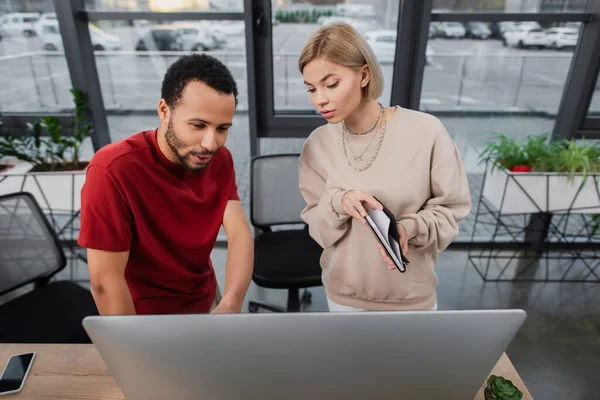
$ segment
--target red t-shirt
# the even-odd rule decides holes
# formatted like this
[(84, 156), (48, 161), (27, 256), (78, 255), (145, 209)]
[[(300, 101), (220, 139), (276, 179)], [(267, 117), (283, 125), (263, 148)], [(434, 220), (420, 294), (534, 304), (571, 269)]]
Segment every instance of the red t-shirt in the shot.
[(131, 251), (125, 272), (126, 280), (131, 293), (137, 314), (209, 313), (215, 294), (216, 279), (210, 258), (223, 218), (226, 205), (229, 200), (239, 200), (232, 157), (228, 149), (224, 147), (217, 151), (210, 164), (201, 172), (191, 173), (183, 167), (168, 160), (160, 150), (157, 143), (156, 130), (139, 133), (129, 138), (104, 147), (96, 153), (87, 170), (86, 180), (81, 192), (81, 228), (78, 241), (79, 245), (86, 248), (117, 252)]

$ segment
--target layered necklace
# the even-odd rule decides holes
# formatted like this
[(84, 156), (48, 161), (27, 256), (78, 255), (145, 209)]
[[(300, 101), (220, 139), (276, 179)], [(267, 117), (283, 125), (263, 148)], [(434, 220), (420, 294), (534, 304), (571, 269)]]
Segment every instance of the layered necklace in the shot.
[[(381, 148), (387, 125), (387, 118), (385, 110), (383, 106), (380, 104), (380, 112), (374, 123), (365, 131), (361, 133), (356, 133), (348, 127), (345, 121), (340, 124), (341, 130), (341, 136), (344, 154), (346, 160), (350, 167), (359, 172), (367, 170), (374, 162)], [(377, 125), (377, 124), (381, 118), (382, 122), (379, 132), (373, 134), (373, 137), (365, 149), (360, 155), (356, 155), (352, 149), (348, 137), (346, 136), (346, 132), (352, 135), (364, 135), (373, 130)], [(352, 163), (354, 162), (361, 163), (363, 162), (363, 157), (374, 142), (379, 133), (379, 140), (375, 152), (367, 164), (361, 167), (360, 167)], [(353, 162), (350, 160), (347, 149), (349, 149), (352, 154), (352, 158)]]

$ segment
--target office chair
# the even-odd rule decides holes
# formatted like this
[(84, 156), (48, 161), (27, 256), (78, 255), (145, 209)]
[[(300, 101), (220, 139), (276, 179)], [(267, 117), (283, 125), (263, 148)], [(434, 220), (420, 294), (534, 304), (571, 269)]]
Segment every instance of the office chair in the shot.
[[(0, 305), (0, 343), (91, 343), (81, 324), (85, 316), (98, 314), (93, 298), (89, 290), (67, 280), (50, 282), (51, 278), (65, 268), (67, 261), (58, 238), (33, 196), (28, 193), (21, 192), (0, 196), (0, 297), (10, 293), (16, 297)], [(18, 289), (33, 283), (33, 289), (20, 295)]]
[[(303, 305), (311, 303), (311, 294), (306, 288), (322, 286), (320, 260), (322, 249), (309, 235), (307, 227), (299, 216), (306, 204), (299, 191), (298, 164), (299, 154), (284, 154), (254, 157), (251, 163), (250, 211), (252, 224), (256, 230), (255, 239), (255, 256), (253, 280), (257, 285), (266, 288), (288, 290), (287, 307), (283, 308), (253, 301), (249, 301), (249, 313), (258, 312), (260, 308), (273, 312), (300, 312)], [(302, 224), (299, 228), (288, 226)], [(304, 289), (302, 297), (300, 295), (300, 289)]]

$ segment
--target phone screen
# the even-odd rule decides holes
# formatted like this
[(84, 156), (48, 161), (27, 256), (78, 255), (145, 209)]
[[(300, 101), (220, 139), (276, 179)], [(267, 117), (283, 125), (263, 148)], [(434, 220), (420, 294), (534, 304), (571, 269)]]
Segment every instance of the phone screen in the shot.
[(34, 353), (27, 353), (14, 356), (10, 358), (6, 367), (0, 379), (0, 393), (15, 391), (20, 389), (29, 369), (34, 357)]

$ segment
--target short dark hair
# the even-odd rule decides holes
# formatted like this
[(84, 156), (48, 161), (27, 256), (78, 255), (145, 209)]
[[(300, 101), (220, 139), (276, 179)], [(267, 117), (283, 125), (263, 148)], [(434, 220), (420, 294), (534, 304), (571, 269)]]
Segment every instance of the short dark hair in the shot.
[(236, 83), (229, 69), (219, 60), (209, 55), (203, 54), (189, 54), (181, 57), (168, 68), (163, 80), (161, 90), (161, 96), (170, 108), (175, 108), (182, 95), (184, 89), (189, 82), (198, 81), (203, 83), (220, 93), (228, 95), (233, 94), (235, 99), (235, 104), (238, 105), (238, 92)]

